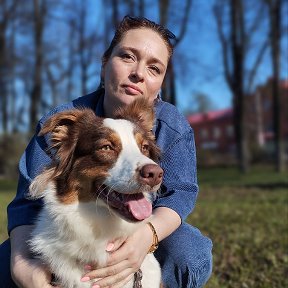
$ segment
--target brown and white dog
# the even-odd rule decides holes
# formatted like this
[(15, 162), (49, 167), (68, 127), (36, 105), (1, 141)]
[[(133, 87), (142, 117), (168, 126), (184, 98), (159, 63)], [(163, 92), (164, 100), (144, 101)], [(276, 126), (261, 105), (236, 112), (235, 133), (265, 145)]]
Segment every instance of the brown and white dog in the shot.
[[(56, 283), (65, 288), (91, 287), (92, 282), (84, 283), (79, 281), (85, 272), (84, 265), (88, 263), (97, 263), (98, 267), (106, 266), (107, 257), (106, 246), (109, 240), (128, 236), (151, 219), (152, 207), (150, 198), (160, 187), (163, 175), (163, 171), (156, 163), (160, 153), (151, 131), (154, 119), (153, 108), (146, 100), (141, 98), (118, 112), (116, 119), (100, 118), (90, 109), (64, 111), (54, 115), (43, 126), (40, 135), (50, 133), (50, 150), (54, 153), (53, 164), (42, 173), (34, 179), (30, 187), (30, 194), (33, 199), (44, 197), (44, 205), (39, 215), (29, 244), (33, 253), (39, 256), (50, 268), (56, 277)], [(142, 284), (143, 288), (159, 288), (161, 279), (160, 267), (153, 255), (148, 253), (141, 267), (143, 273)], [(123, 287), (133, 288), (133, 279)]]

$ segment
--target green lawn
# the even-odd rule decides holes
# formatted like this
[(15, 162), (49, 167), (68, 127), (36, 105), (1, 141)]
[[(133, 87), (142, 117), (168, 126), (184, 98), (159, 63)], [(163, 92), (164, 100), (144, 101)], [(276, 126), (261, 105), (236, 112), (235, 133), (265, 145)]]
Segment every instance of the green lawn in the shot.
[(214, 265), (213, 274), (207, 285), (208, 288), (223, 288), (227, 287), (240, 288), (275, 288), (288, 287), (287, 273), (288, 269), (288, 230), (288, 217), (288, 174), (275, 174), (271, 168), (256, 168), (247, 175), (240, 175), (236, 170), (228, 169), (214, 169), (203, 171), (199, 170), (199, 181), (201, 189), (195, 210), (189, 217), (188, 221), (199, 228), (202, 232), (213, 240), (214, 248)]
[[(214, 258), (213, 274), (206, 287), (211, 288), (275, 288), (288, 287), (288, 281), (285, 276), (288, 271), (288, 222), (288, 174), (275, 174), (271, 168), (265, 167), (256, 167), (246, 175), (240, 175), (236, 169), (212, 169), (206, 170), (199, 168), (199, 177), (200, 191), (196, 207), (188, 219), (191, 224), (199, 228), (202, 232), (213, 240), (214, 248), (213, 252)], [(6, 239), (6, 207), (14, 195), (16, 187), (15, 183), (0, 181), (0, 240)]]
[(0, 242), (1, 242), (7, 238), (7, 211), (7, 206), (14, 197), (15, 195), (16, 187), (17, 183), (10, 181), (0, 180)]

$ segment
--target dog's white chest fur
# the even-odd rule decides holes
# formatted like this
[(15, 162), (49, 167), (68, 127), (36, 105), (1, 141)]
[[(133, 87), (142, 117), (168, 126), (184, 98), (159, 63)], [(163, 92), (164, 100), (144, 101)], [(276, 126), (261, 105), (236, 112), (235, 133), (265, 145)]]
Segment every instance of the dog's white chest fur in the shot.
[[(85, 275), (84, 265), (91, 263), (96, 263), (100, 267), (106, 265), (107, 255), (106, 248), (108, 240), (131, 234), (140, 225), (145, 223), (131, 224), (116, 216), (111, 214), (107, 208), (103, 205), (95, 206), (95, 203), (62, 205), (57, 202), (53, 195), (55, 192), (51, 183), (45, 193), (45, 205), (43, 209), (40, 213), (30, 242), (30, 246), (35, 254), (41, 254), (41, 258), (50, 266), (52, 271), (55, 273), (63, 288), (82, 288), (91, 287), (91, 282), (84, 283), (79, 280)], [(141, 269), (143, 273), (142, 284), (143, 288), (159, 288), (161, 279), (159, 263), (152, 254), (148, 254), (142, 264)], [(126, 288), (133, 288), (133, 280), (124, 286)]]

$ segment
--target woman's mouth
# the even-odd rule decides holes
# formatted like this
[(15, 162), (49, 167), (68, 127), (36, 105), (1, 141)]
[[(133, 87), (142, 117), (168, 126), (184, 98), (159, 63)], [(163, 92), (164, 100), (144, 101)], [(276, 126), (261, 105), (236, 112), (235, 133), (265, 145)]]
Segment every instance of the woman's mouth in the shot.
[(141, 94), (142, 96), (143, 92), (140, 88), (135, 85), (123, 85), (125, 92), (130, 95), (137, 95)]

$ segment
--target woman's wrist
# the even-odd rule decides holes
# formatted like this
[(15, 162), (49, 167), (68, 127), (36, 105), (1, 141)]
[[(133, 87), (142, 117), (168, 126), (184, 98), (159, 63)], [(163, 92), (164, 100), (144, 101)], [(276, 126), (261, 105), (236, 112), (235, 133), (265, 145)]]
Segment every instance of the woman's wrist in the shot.
[(157, 249), (159, 245), (159, 241), (158, 236), (156, 230), (154, 226), (151, 222), (148, 222), (147, 224), (149, 227), (152, 233), (152, 243), (149, 249), (148, 253), (154, 253)]

